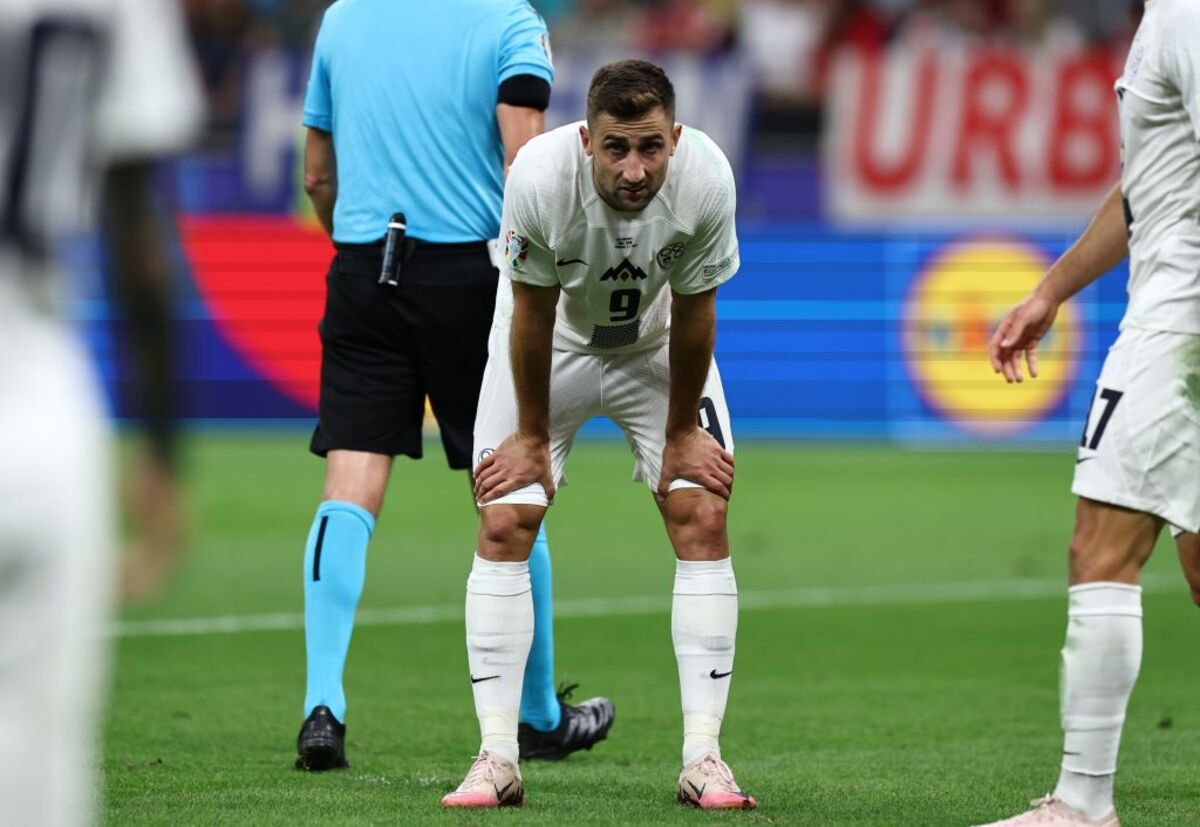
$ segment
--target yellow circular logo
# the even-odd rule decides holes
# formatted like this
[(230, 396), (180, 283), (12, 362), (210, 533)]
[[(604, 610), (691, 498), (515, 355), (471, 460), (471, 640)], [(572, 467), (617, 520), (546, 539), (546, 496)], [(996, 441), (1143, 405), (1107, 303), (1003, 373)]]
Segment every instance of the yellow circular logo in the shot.
[(1051, 262), (1036, 248), (1014, 240), (988, 239), (956, 243), (942, 250), (916, 278), (903, 310), (902, 335), (906, 361), (919, 394), (947, 420), (977, 434), (1004, 437), (1038, 421), (1061, 402), (1075, 373), (1081, 337), (1079, 315), (1070, 301), (1060, 308), (1055, 324), (1038, 345), (1039, 378), (1018, 384), (1009, 385), (992, 370), (987, 354), (987, 343), (1002, 317), (1032, 290)]

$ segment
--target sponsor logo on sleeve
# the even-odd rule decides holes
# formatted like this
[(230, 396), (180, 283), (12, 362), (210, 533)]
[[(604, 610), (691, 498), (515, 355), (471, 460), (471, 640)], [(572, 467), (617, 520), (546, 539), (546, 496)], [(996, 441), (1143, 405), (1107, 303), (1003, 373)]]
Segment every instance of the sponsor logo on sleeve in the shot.
[(682, 257), (685, 251), (685, 244), (676, 242), (668, 245), (659, 250), (655, 257), (656, 261), (660, 268), (664, 269), (668, 269), (677, 261)]
[(506, 235), (505, 257), (508, 264), (514, 269), (521, 269), (527, 257), (529, 243), (527, 238), (518, 234), (515, 230), (509, 230)]
[(727, 256), (713, 264), (702, 266), (702, 276), (705, 280), (710, 281), (714, 279), (720, 274), (731, 267), (733, 263), (733, 256)]
[(549, 37), (547, 33), (542, 33), (539, 38), (541, 46), (545, 55), (547, 61), (553, 68), (553, 57), (551, 45)]

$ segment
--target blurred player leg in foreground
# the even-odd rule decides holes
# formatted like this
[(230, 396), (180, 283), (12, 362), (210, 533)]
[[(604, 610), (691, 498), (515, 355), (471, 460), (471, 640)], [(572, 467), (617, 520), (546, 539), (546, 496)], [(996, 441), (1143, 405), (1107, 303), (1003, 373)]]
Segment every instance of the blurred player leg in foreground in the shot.
[(4, 633), (0, 635), (0, 793), (6, 822), (16, 824), (72, 825), (90, 822), (95, 731), (107, 650), (102, 631), (111, 616), (115, 531), (112, 507), (111, 439), (97, 382), (82, 347), (63, 321), (39, 318), (27, 299), (13, 293), (22, 286), (4, 274), (0, 279), (0, 446), (4, 459), (0, 483), (0, 619)]
[(170, 214), (154, 198), (150, 170), (125, 169), (110, 177), (105, 229), (112, 260), (111, 271), (119, 276), (111, 279), (115, 303), (125, 311), (121, 322), (127, 334), (117, 339), (132, 366), (130, 410), (144, 424), (133, 455), (121, 472), (121, 503), (135, 531), (122, 551), (120, 584), (121, 596), (131, 601), (157, 596), (179, 566), (184, 536), (180, 482), (180, 460), (176, 424), (178, 412), (174, 331), (168, 311), (174, 300), (167, 228), (162, 224)]

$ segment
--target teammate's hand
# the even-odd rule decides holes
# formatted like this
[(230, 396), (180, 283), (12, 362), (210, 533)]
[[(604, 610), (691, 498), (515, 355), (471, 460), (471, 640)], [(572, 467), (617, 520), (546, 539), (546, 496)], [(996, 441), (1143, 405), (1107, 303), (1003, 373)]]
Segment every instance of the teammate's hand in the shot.
[(552, 503), (556, 492), (551, 467), (548, 441), (535, 439), (514, 433), (503, 441), (493, 452), (482, 460), (474, 471), (475, 486), (474, 491), (477, 502), (486, 503), (534, 483), (540, 483), (545, 490), (547, 500)]
[(1037, 348), (1038, 342), (1052, 326), (1060, 304), (1035, 290), (1003, 318), (989, 342), (988, 351), (991, 364), (995, 372), (1002, 373), (1008, 383), (1023, 382), (1021, 359), (1023, 354), (1027, 364), (1030, 376), (1034, 378), (1038, 377)]
[(723, 448), (708, 432), (697, 426), (682, 437), (668, 438), (662, 454), (662, 470), (656, 492), (660, 502), (666, 498), (671, 481), (684, 479), (695, 483), (725, 499), (731, 496), (734, 478), (734, 459), (732, 454)]

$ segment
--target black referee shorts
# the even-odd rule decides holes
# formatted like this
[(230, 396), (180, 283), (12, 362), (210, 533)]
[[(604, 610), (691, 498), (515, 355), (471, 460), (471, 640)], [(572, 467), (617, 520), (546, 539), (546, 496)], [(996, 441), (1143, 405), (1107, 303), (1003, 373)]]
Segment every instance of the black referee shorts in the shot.
[(339, 449), (422, 457), (422, 425), (427, 395), (437, 422), (450, 468), (471, 468), (473, 424), (484, 370), (498, 278), (483, 241), (463, 244), (419, 244), (403, 264), (398, 287), (378, 284), (383, 246), (339, 244), (326, 278), (327, 292), (324, 314), (319, 327), (322, 349), (319, 421), (311, 440), (310, 451), (321, 456)]

